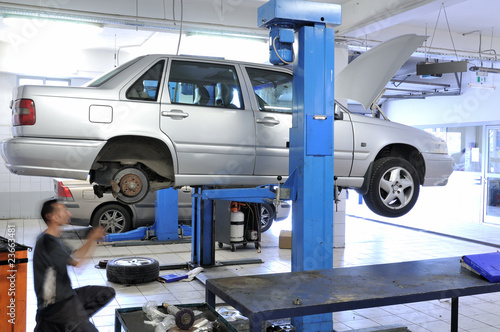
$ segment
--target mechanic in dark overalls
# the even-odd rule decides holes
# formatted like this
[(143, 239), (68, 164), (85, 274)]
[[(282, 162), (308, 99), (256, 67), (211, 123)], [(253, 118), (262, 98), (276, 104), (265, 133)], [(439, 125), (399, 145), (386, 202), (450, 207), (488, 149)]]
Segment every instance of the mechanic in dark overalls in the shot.
[(76, 332), (99, 331), (88, 319), (109, 303), (115, 296), (115, 291), (112, 287), (100, 286), (88, 286), (72, 289), (71, 282), (66, 266), (77, 266), (81, 264), (95, 246), (97, 240), (101, 239), (106, 234), (102, 228), (95, 228), (89, 233), (86, 243), (78, 249), (73, 251), (61, 241), (62, 228), (69, 223), (71, 214), (64, 205), (54, 200), (49, 200), (43, 204), (41, 214), (43, 219), (47, 225), (47, 229), (38, 236), (33, 257), (34, 284), (38, 308), (36, 318), (35, 332), (60, 332), (72, 331)]

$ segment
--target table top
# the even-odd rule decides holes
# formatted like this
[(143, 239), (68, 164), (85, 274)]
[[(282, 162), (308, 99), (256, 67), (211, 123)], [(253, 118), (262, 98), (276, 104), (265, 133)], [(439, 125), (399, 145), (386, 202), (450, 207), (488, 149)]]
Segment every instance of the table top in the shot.
[(380, 306), (447, 298), (454, 298), (462, 296), (493, 292), (500, 292), (500, 283), (491, 283), (484, 278), (461, 267), (460, 257), (446, 258), (375, 265), (295, 272), (212, 279), (208, 279), (206, 284), (207, 292), (212, 292), (246, 316), (250, 316), (257, 313), (268, 319), (299, 316)]

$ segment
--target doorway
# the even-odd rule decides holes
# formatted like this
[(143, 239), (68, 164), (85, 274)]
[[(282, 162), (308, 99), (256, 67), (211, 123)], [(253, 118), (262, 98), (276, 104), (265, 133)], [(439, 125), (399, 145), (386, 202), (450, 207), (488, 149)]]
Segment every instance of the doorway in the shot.
[(483, 221), (486, 223), (500, 224), (500, 126), (486, 126), (486, 134), (487, 155), (485, 159), (485, 164), (483, 176), (484, 179), (483, 184), (483, 195), (484, 199), (483, 212)]

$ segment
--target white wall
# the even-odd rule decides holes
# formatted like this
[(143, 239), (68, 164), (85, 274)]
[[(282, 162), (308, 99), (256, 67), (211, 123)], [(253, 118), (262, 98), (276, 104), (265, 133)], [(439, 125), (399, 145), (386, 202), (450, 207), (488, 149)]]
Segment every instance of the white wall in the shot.
[[(51, 178), (45, 178), (24, 176), (20, 176), (10, 173), (7, 168), (2, 165), (0, 167), (0, 219), (19, 218), (39, 218), (40, 204), (42, 199), (50, 198), (53, 191), (53, 184)], [(0, 73), (0, 140), (11, 137), (11, 111), (9, 107), (12, 88), (17, 84), (17, 76), (12, 74)]]
[[(11, 138), (11, 111), (9, 107), (12, 97), (12, 90), (17, 84), (17, 74), (53, 78), (70, 78), (72, 86), (78, 86), (88, 81), (90, 77), (98, 75), (113, 68), (114, 62), (113, 52), (90, 50), (73, 62), (70, 69), (59, 66), (60, 71), (54, 68), (54, 63), (61, 64), (63, 60), (54, 56), (51, 62), (45, 62), (41, 59), (31, 56), (21, 61), (13, 61), (22, 57), (22, 53), (34, 54), (25, 43), (16, 46), (0, 43), (0, 140)], [(0, 166), (0, 219), (29, 218), (39, 218), (40, 205), (42, 201), (54, 195), (53, 178), (43, 177), (21, 176), (10, 173), (4, 165)]]

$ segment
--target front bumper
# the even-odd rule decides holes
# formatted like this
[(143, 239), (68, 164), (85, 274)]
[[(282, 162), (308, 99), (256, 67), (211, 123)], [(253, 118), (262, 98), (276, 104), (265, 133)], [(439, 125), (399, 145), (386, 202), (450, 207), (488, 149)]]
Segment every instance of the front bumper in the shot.
[(90, 168), (100, 150), (106, 143), (106, 141), (76, 140), (67, 140), (42, 138), (20, 137), (15, 137), (1, 142), (1, 152), (7, 168), (14, 174), (23, 175), (70, 178), (79, 179), (83, 180), (87, 179)]
[(449, 177), (453, 171), (454, 161), (452, 157), (444, 154), (440, 154), (422, 153), (425, 163), (426, 169), (424, 181), (423, 186), (443, 186), (447, 184)]

